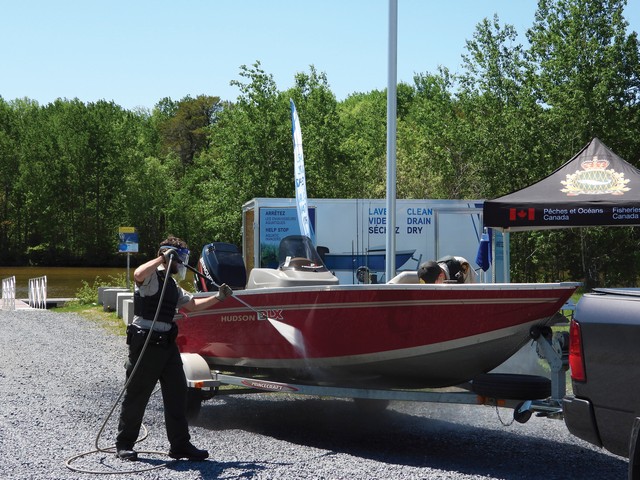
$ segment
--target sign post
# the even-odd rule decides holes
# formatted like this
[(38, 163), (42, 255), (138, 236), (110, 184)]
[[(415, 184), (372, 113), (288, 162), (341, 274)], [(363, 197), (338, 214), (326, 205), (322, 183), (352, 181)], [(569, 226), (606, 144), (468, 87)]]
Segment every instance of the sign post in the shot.
[(138, 253), (138, 234), (136, 231), (135, 227), (119, 227), (119, 247), (118, 249), (119, 253), (127, 253), (127, 288), (130, 289), (130, 253)]

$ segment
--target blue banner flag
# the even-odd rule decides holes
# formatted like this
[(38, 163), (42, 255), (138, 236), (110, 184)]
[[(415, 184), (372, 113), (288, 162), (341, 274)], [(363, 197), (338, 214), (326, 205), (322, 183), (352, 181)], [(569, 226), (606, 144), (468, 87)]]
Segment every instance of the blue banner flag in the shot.
[(304, 159), (302, 144), (302, 138), (299, 120), (295, 105), (292, 99), (290, 99), (292, 122), (292, 130), (294, 149), (294, 172), (296, 200), (300, 233), (310, 238), (315, 246), (315, 237), (309, 217), (307, 198)]
[(485, 229), (484, 233), (482, 234), (476, 258), (476, 263), (482, 270), (486, 272), (490, 267), (492, 259), (491, 258), (491, 229)]

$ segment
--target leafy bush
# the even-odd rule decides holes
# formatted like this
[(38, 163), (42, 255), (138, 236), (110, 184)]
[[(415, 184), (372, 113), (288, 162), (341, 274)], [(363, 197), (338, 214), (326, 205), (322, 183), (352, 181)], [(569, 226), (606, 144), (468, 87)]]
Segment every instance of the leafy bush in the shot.
[(98, 275), (92, 285), (83, 280), (81, 288), (77, 290), (75, 297), (78, 299), (78, 304), (85, 305), (97, 304), (98, 300), (98, 287), (108, 286), (113, 287), (127, 287), (127, 279), (125, 273), (114, 276), (109, 276), (109, 280), (103, 281)]

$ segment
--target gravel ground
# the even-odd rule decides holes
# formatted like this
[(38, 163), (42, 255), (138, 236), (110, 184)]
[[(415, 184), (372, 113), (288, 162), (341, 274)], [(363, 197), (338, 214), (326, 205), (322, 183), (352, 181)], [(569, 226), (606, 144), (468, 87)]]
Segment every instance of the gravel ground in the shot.
[[(170, 461), (165, 467), (142, 473), (124, 473), (130, 469), (154, 467), (168, 460), (164, 456), (141, 453), (142, 462), (126, 463), (107, 453), (93, 453), (72, 463), (75, 468), (105, 472), (113, 479), (237, 479), (392, 479), (624, 479), (627, 475), (627, 461), (593, 447), (571, 436), (561, 421), (533, 417), (527, 424), (502, 425), (495, 409), (487, 407), (395, 402), (382, 414), (364, 416), (351, 401), (275, 394), (218, 397), (204, 404), (199, 418), (191, 427), (193, 444), (209, 450), (212, 458), (205, 462)], [(94, 449), (95, 437), (124, 384), (125, 339), (77, 315), (45, 311), (26, 310), (0, 313), (0, 412), (0, 477), (6, 479), (88, 479), (99, 475), (74, 472), (64, 464), (72, 456)], [(150, 434), (137, 450), (166, 451), (168, 447), (164, 427), (160, 394), (152, 396), (145, 419)], [(109, 422), (100, 445), (111, 446), (115, 433), (115, 418)], [(510, 418), (510, 410), (499, 410), (504, 421)]]

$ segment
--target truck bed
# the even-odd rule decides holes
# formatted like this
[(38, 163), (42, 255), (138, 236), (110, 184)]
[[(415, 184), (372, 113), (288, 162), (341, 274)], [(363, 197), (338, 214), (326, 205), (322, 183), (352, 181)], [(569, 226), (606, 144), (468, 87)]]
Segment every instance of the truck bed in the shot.
[(565, 398), (563, 407), (565, 422), (570, 432), (576, 436), (620, 456), (629, 457), (631, 434), (634, 421), (640, 414), (640, 289), (598, 289), (586, 295), (578, 302), (571, 328), (570, 362), (582, 362), (585, 378), (576, 378), (576, 363), (572, 363), (572, 375), (573, 395)]

